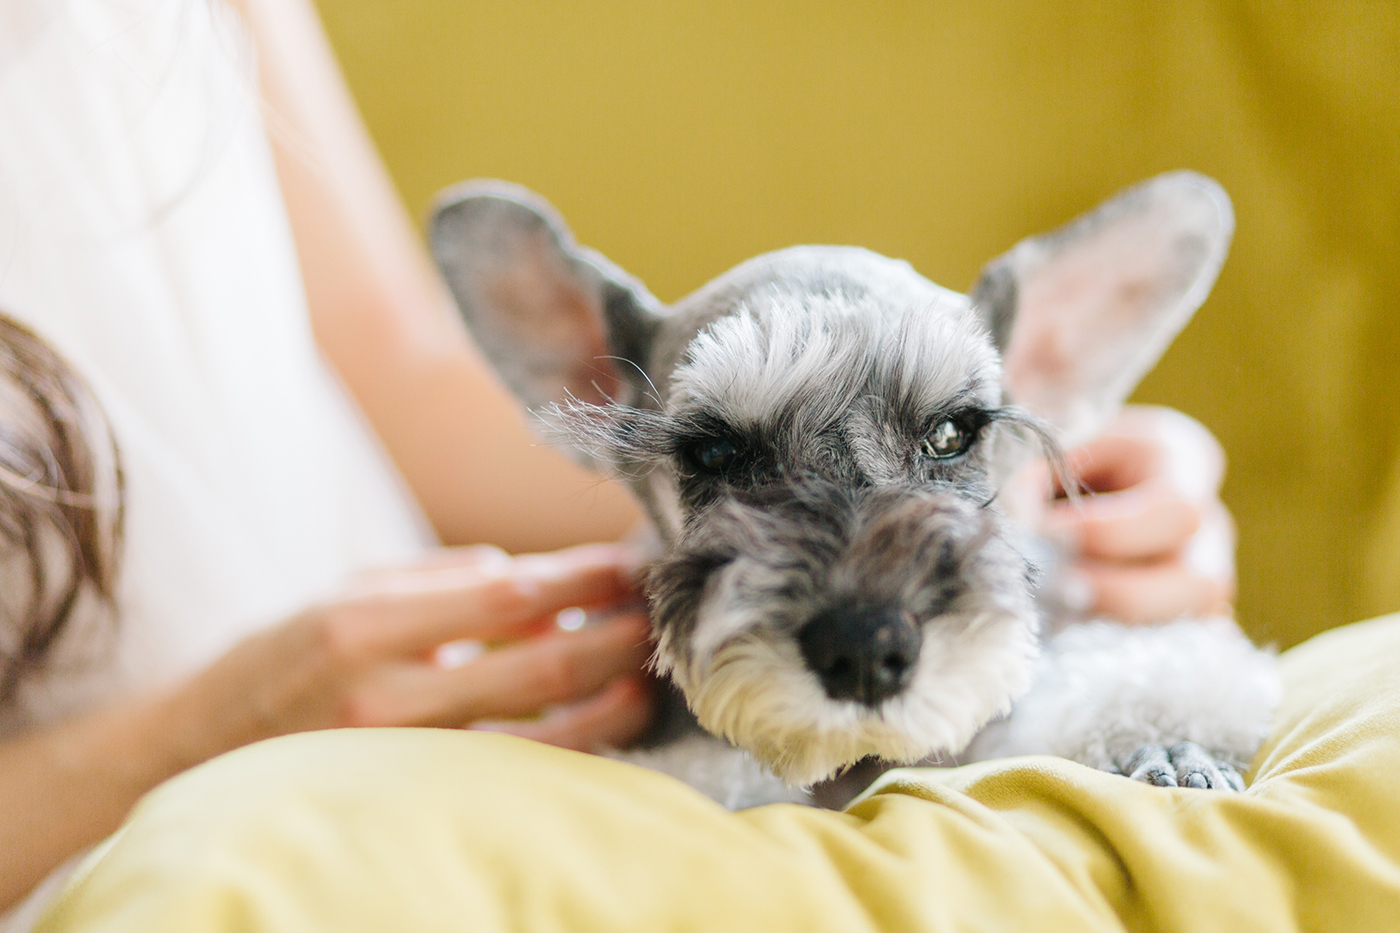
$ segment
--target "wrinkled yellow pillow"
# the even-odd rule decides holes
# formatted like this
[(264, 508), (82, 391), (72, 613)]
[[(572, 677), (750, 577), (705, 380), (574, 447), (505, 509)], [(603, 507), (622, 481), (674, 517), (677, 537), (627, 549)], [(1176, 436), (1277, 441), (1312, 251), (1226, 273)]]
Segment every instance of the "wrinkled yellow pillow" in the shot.
[(435, 730), (365, 730), (316, 733), (275, 740), (232, 753), (169, 782), (145, 798), (125, 828), (96, 853), (42, 923), (41, 931), (394, 931), (423, 930), (638, 931), (1093, 930), (1384, 930), (1400, 925), (1400, 626), (1399, 615), (1335, 630), (1282, 655), (1286, 692), (1274, 735), (1260, 753), (1251, 787), (1241, 794), (1149, 787), (1052, 758), (1015, 759), (955, 769), (906, 769), (891, 773), (844, 814), (779, 804), (731, 815), (670, 779), (631, 766), (499, 736)]

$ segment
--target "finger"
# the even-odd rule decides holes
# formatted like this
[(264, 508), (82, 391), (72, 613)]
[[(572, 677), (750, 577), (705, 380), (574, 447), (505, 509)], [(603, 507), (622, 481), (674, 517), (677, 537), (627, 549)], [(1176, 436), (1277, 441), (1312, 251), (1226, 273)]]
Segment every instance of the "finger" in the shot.
[(1216, 497), (1221, 486), (1225, 470), (1225, 456), (1220, 444), (1203, 425), (1178, 411), (1154, 406), (1127, 406), (1101, 437), (1068, 454), (1067, 458), (1092, 491), (1120, 490), (1156, 478), (1173, 486), (1187, 499), (1199, 501)]
[[(1121, 510), (1121, 514), (1090, 514), (1093, 508), (1105, 503), (1092, 502), (1070, 517), (1059, 514), (1044, 523), (1044, 533), (1057, 540), (1079, 560), (1087, 560), (1107, 566), (1142, 565), (1161, 567), (1178, 567), (1195, 576), (1220, 582), (1231, 599), (1235, 591), (1235, 524), (1222, 504), (1212, 502), (1202, 514), (1191, 508), (1173, 516), (1172, 505), (1160, 510), (1134, 508)], [(1194, 534), (1183, 534), (1193, 528)]]
[(515, 718), (531, 714), (549, 706), (576, 702), (597, 693), (605, 683), (622, 674), (640, 674), (652, 651), (647, 623), (642, 614), (629, 614), (597, 626), (545, 636), (486, 654), (476, 662), (454, 672), (453, 686), (457, 693), (458, 710), (454, 722), (472, 721), (484, 718)]
[(1138, 565), (1119, 565), (1085, 561), (1076, 566), (1076, 572), (1083, 576), (1093, 595), (1093, 611), (1128, 623), (1148, 623), (1170, 621), (1184, 616), (1230, 614), (1229, 602), (1233, 589), (1231, 581), (1204, 576), (1178, 562)]
[(1153, 484), (1136, 487), (1123, 492), (1105, 493), (1083, 498), (1074, 503), (1057, 502), (1042, 519), (1042, 533), (1071, 551), (1088, 557), (1122, 561), (1137, 561), (1166, 558), (1178, 554), (1202, 525), (1201, 509), (1162, 485)]
[(430, 550), (415, 563), (409, 565), (373, 569), (359, 574), (357, 581), (360, 586), (366, 588), (403, 585), (404, 581), (423, 571), (481, 566), (508, 563), (511, 556), (501, 549), (490, 545), (475, 545), (462, 547), (436, 548)]
[(463, 639), (503, 639), (537, 630), (542, 620), (566, 608), (610, 605), (635, 598), (634, 567), (630, 550), (615, 548), (591, 548), (517, 558), (504, 565), (494, 564), (420, 571), (361, 586), (353, 596), (320, 609), (332, 638), (343, 652), (368, 656), (431, 651), (442, 644)]
[(360, 707), (351, 718), (364, 722), (448, 726), (485, 719), (513, 719), (532, 715), (547, 707), (575, 702), (597, 693), (607, 682), (620, 675), (640, 673), (651, 653), (646, 620), (639, 614), (631, 614), (573, 632), (556, 632), (485, 653), (460, 667), (445, 669), (430, 664), (388, 664), (376, 670), (355, 694)]
[(417, 569), (448, 569), (462, 567), (477, 567), (485, 565), (503, 565), (511, 561), (511, 555), (495, 545), (479, 545), (437, 548), (433, 549), (417, 565)]
[(548, 553), (513, 556), (493, 545), (479, 545), (433, 549), (414, 564), (371, 571), (360, 578), (362, 582), (353, 592), (362, 593), (378, 588), (416, 589), (424, 582), (452, 580), (453, 571), (494, 571), (505, 574), (513, 567), (529, 570), (572, 565), (581, 567), (599, 563), (613, 563), (631, 579), (637, 579), (642, 562), (639, 551), (633, 546), (621, 544), (596, 544), (579, 546)]
[(473, 729), (502, 732), (578, 751), (592, 752), (604, 747), (623, 748), (640, 738), (650, 724), (653, 710), (653, 699), (642, 676), (625, 676), (614, 680), (596, 695), (579, 703), (553, 710), (542, 719), (533, 721), (489, 721), (472, 724)]
[(1150, 439), (1113, 434), (1097, 438), (1065, 454), (1065, 460), (1073, 480), (1077, 481), (1079, 490), (1085, 492), (1110, 492), (1129, 488), (1158, 473), (1162, 449)]

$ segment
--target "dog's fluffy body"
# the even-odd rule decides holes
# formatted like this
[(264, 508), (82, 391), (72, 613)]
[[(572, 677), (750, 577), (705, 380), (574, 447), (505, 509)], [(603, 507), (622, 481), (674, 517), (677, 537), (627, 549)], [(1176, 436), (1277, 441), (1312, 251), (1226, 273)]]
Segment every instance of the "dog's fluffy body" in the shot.
[[(1104, 624), (1064, 626), (1043, 647), (1037, 589), (1054, 591), (1035, 545), (997, 503), (997, 490), (1041, 436), (1081, 439), (1102, 423), (1204, 297), (1224, 255), (1230, 229), (1229, 205), (1213, 182), (1179, 173), (1134, 189), (1068, 228), (1023, 244), (991, 266), (971, 298), (930, 283), (906, 264), (851, 247), (797, 247), (750, 260), (668, 309), (601, 257), (576, 247), (549, 207), (521, 189), (478, 183), (448, 193), (433, 223), (433, 247), (475, 336), (511, 387), (585, 460), (629, 482), (654, 519), (664, 549), (648, 580), (660, 669), (671, 676), (702, 727), (747, 751), (789, 784), (810, 785), (869, 755), (899, 763), (1044, 751), (1102, 768), (1138, 771), (1143, 746), (1165, 749), (1148, 777), (1179, 769), (1216, 787), (1261, 741), (1276, 690), (1271, 663), (1226, 623), (1187, 622), (1150, 630)], [(691, 739), (647, 758), (734, 806), (779, 796), (753, 778), (757, 771)], [(1095, 320), (1057, 320), (1067, 294), (1073, 311), (1088, 306)], [(1115, 260), (1127, 269), (1115, 279), (1098, 268)]]

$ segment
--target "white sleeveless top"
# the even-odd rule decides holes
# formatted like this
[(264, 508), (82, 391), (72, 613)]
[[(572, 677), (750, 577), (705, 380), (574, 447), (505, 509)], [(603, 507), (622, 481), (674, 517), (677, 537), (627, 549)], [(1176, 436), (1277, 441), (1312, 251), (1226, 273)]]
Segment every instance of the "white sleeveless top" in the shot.
[(313, 343), (296, 255), (258, 105), (251, 49), (239, 18), (219, 0), (3, 0), (0, 4), (0, 307), (44, 336), (90, 383), (111, 422), (124, 463), (127, 487), (126, 531), (114, 632), (93, 660), (90, 646), (63, 644), (55, 671), (23, 686), (18, 706), (0, 713), (0, 736), (190, 673), (216, 658), (243, 636), (337, 589), (354, 571), (413, 558), (431, 542), (431, 534), (396, 473)]

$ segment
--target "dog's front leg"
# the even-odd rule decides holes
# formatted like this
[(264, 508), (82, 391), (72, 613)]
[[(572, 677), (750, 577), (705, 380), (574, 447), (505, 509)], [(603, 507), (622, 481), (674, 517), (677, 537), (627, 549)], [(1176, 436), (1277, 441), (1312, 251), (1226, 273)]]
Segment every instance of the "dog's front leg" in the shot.
[(1265, 736), (1280, 687), (1272, 655), (1253, 646), (1228, 619), (1192, 619), (1159, 626), (1127, 626), (1103, 621), (1069, 626), (1048, 640), (1032, 690), (1017, 702), (1011, 715), (983, 729), (961, 760), (979, 760), (1025, 754), (1051, 754), (1155, 784), (1240, 789), (1238, 773), (1246, 768)]

